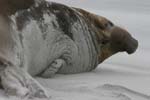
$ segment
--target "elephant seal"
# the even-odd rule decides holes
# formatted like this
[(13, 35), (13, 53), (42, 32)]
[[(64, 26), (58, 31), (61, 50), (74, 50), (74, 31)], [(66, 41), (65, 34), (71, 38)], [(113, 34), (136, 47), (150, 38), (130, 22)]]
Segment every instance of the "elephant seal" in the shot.
[(47, 97), (45, 90), (42, 87), (33, 77), (38, 76), (46, 78), (52, 77), (56, 73), (66, 74), (70, 74), (90, 71), (96, 68), (98, 64), (102, 63), (106, 59), (111, 56), (117, 53), (126, 51), (127, 53), (132, 54), (138, 48), (138, 43), (126, 30), (119, 27), (115, 25), (110, 21), (103, 17), (86, 11), (82, 9), (70, 7), (58, 3), (43, 1), (45, 0), (1, 0), (0, 3), (0, 74), (1, 84), (5, 91), (10, 95), (14, 95), (24, 97), (41, 97), (39, 98)]

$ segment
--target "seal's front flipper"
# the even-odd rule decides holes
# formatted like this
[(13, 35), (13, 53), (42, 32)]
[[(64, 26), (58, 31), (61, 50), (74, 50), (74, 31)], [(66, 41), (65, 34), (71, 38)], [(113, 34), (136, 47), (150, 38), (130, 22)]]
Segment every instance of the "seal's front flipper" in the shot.
[(56, 73), (57, 73), (60, 68), (65, 65), (65, 61), (61, 59), (58, 59), (54, 61), (49, 65), (51, 66), (48, 66), (48, 68), (44, 70), (44, 71), (40, 76), (44, 77), (45, 78), (49, 78), (54, 76), (55, 74)]
[(10, 96), (15, 96), (23, 98), (35, 98), (33, 97), (40, 98), (48, 98), (48, 94), (47, 96), (46, 92), (39, 83), (35, 80), (25, 71), (20, 68), (15, 68), (17, 67), (8, 66), (10, 67), (5, 68), (5, 70), (1, 72), (0, 78), (1, 76), (1, 82), (3, 87), (5, 91), (8, 95), (8, 96), (12, 95)]

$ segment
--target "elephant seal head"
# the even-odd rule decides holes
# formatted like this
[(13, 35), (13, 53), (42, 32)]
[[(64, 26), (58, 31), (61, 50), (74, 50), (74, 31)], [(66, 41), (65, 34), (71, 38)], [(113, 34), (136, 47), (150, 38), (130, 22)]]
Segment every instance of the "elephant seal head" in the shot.
[(99, 63), (103, 62), (106, 59), (114, 54), (118, 53), (119, 52), (128, 52), (126, 53), (131, 54), (135, 52), (138, 46), (138, 42), (135, 38), (134, 39), (128, 31), (122, 28), (115, 25), (110, 21), (103, 17), (99, 16), (97, 16), (97, 20), (96, 25), (95, 23), (97, 29), (96, 34), (98, 38), (97, 37), (99, 46), (100, 47), (99, 52)]
[(119, 52), (128, 52), (126, 53), (131, 54), (135, 52), (138, 46), (138, 41), (134, 38), (133, 38), (129, 32), (122, 28), (115, 25), (110, 21), (104, 17), (90, 13), (82, 9), (76, 8), (75, 9), (82, 14), (86, 20), (91, 26), (93, 30), (96, 34), (96, 38), (98, 42), (98, 53), (99, 63), (103, 62), (106, 59), (114, 54), (118, 53)]
[[(108, 35), (110, 36), (106, 37), (106, 41), (104, 37), (104, 39), (101, 43), (100, 41), (100, 46), (101, 48), (100, 47), (99, 57), (99, 61), (102, 62), (107, 58), (119, 52), (124, 52), (124, 51), (128, 53), (129, 54), (131, 54), (135, 52), (138, 46), (138, 41), (132, 37), (130, 33), (127, 31), (117, 26), (112, 26), (112, 27), (108, 29), (104, 32), (106, 35), (106, 32), (110, 34)], [(101, 33), (102, 32), (98, 33), (101, 34)]]

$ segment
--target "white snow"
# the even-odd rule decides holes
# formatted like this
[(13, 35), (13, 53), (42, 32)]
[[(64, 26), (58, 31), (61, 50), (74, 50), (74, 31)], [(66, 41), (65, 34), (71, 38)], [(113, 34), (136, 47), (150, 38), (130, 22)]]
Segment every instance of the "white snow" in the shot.
[[(139, 40), (139, 47), (136, 53), (132, 55), (128, 55), (125, 53), (120, 53), (113, 56), (102, 64), (95, 70), (91, 72), (79, 74), (69, 75), (57, 75), (50, 79), (46, 79), (36, 78), (49, 92), (51, 96), (51, 100), (150, 100), (150, 38), (149, 40), (150, 34), (150, 0), (124, 0), (126, 1), (118, 0), (73, 0), (75, 1), (67, 0), (52, 0), (58, 2), (59, 2), (73, 6), (84, 8), (98, 14), (106, 17), (112, 21), (116, 24), (127, 29), (135, 38)], [(0, 92), (0, 100), (8, 100), (4, 94), (2, 90)]]

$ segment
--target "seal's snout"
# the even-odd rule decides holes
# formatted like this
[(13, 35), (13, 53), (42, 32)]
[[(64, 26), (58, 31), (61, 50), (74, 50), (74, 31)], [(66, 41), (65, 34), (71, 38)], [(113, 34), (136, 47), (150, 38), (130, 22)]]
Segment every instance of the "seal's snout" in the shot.
[(130, 33), (123, 29), (119, 27), (114, 27), (111, 31), (111, 38), (112, 44), (111, 45), (114, 51), (122, 52), (125, 51), (129, 54), (131, 54), (135, 52), (138, 46), (138, 41), (134, 38), (132, 37)]
[(127, 40), (127, 44), (128, 44), (126, 48), (127, 53), (130, 54), (134, 53), (138, 47), (138, 41), (136, 39), (132, 38), (130, 41), (132, 42), (128, 42)]

